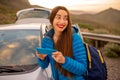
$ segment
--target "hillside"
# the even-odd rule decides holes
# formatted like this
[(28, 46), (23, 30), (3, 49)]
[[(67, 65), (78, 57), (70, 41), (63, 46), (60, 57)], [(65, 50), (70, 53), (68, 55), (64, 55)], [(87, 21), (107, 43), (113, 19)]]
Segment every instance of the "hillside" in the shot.
[(107, 9), (98, 13), (94, 14), (84, 14), (76, 15), (72, 14), (73, 22), (76, 23), (82, 23), (92, 25), (92, 27), (96, 28), (97, 29), (101, 29), (99, 28), (104, 29), (105, 29), (109, 31), (111, 35), (112, 34), (115, 34), (120, 35), (120, 18), (119, 14), (120, 16), (120, 11), (112, 8), (108, 8), (110, 9)]
[[(107, 9), (98, 13), (94, 14), (89, 14), (83, 11), (70, 11), (72, 18), (73, 23), (79, 23), (86, 24), (91, 26), (97, 30), (101, 31), (100, 30), (101, 28), (102, 32), (104, 30), (108, 32), (110, 33), (108, 34), (111, 34), (120, 35), (120, 11), (112, 8), (108, 8), (110, 9)], [(16, 19), (16, 12), (21, 9), (32, 7), (42, 7), (40, 6), (34, 6), (30, 5), (29, 1), (27, 0), (0, 0), (0, 24), (5, 24), (14, 23)]]
[[(0, 0), (0, 24), (5, 24), (14, 23), (16, 18), (16, 12), (19, 10), (26, 8), (33, 7), (37, 7), (35, 6), (31, 6), (28, 0)], [(39, 7), (41, 6), (36, 6)]]
[(29, 4), (28, 0), (11, 0), (13, 1), (9, 0), (0, 0), (0, 4), (2, 8), (4, 7), (10, 9), (14, 9), (14, 10), (28, 7), (31, 7), (30, 2)]
[(112, 25), (108, 27), (110, 27), (114, 26), (115, 27), (119, 26), (120, 28), (120, 23), (119, 25), (120, 21), (120, 11), (112, 8), (110, 8), (106, 10), (96, 14), (94, 17), (95, 20), (99, 20), (98, 21), (107, 25), (108, 24)]

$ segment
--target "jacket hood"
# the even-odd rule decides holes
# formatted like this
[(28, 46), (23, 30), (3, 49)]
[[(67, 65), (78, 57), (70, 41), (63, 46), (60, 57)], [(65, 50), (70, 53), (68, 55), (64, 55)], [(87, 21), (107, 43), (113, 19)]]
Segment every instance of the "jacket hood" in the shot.
[(73, 34), (76, 33), (80, 32), (79, 31), (77, 27), (73, 26), (72, 25), (72, 30)]
[(54, 33), (54, 29), (53, 28), (51, 29), (46, 33), (45, 34), (45, 35), (43, 36), (48, 37), (52, 38)]

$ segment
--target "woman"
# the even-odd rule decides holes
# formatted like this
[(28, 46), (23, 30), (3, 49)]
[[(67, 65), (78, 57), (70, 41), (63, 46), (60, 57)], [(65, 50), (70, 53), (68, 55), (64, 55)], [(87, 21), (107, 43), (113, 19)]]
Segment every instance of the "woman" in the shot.
[(50, 20), (50, 22), (53, 27), (50, 31), (47, 32), (42, 40), (41, 47), (44, 48), (56, 49), (57, 51), (52, 53), (52, 55), (40, 54), (39, 55), (37, 51), (36, 54), (38, 57), (38, 62), (41, 68), (42, 67), (43, 69), (47, 68), (49, 63), (51, 64), (52, 75), (53, 75), (54, 80), (84, 80), (83, 76), (85, 73), (87, 68), (87, 64), (86, 51), (83, 43), (81, 38), (78, 34), (74, 28), (74, 32), (72, 29), (71, 21), (69, 12), (65, 7), (61, 6), (58, 6), (54, 8), (51, 13), (49, 18)]

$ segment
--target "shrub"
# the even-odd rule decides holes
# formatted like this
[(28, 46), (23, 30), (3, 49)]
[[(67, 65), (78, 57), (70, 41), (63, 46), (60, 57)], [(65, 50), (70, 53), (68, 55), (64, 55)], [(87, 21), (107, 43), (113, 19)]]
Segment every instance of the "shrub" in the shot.
[(118, 44), (112, 43), (108, 43), (105, 48), (106, 48), (106, 56), (111, 57), (116, 57), (120, 56), (120, 45)]
[(80, 23), (78, 24), (80, 28), (85, 28), (92, 31), (94, 30), (91, 25), (83, 24)]
[(93, 33), (104, 34), (109, 34), (109, 31), (105, 29), (94, 29), (94, 31), (92, 31)]
[(110, 49), (109, 47), (106, 53), (106, 56), (111, 57), (118, 57), (118, 54)]

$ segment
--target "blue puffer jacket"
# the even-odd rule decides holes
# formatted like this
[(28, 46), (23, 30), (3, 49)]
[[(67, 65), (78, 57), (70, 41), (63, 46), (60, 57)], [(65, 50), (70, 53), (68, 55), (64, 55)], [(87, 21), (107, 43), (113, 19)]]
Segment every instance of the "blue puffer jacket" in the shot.
[[(39, 66), (40, 65), (43, 69), (47, 68), (49, 63), (51, 64), (52, 74), (54, 79), (57, 80), (84, 80), (83, 76), (81, 75), (85, 74), (85, 73), (87, 69), (87, 62), (86, 51), (81, 38), (79, 34), (78, 36), (77, 29), (73, 29), (72, 40), (73, 50), (73, 54), (74, 58), (73, 59), (67, 56), (65, 56), (66, 61), (65, 62), (64, 64), (61, 64), (62, 68), (63, 68), (68, 71), (72, 73), (73, 73), (73, 75), (72, 79), (68, 79), (68, 77), (65, 77), (65, 76), (61, 74), (59, 70), (55, 68), (55, 62), (52, 57), (51, 55), (47, 55), (47, 56), (44, 61), (40, 61), (42, 60), (38, 59)], [(44, 39), (43, 37), (41, 47), (44, 48), (49, 48), (53, 49), (54, 47), (54, 45), (52, 37), (54, 33), (54, 31), (52, 28), (46, 35), (45, 33)]]

